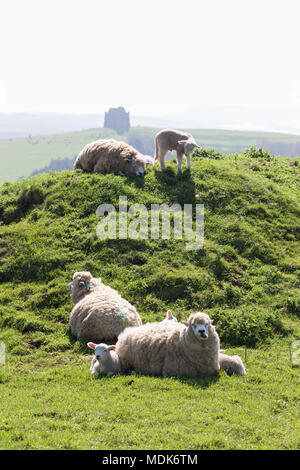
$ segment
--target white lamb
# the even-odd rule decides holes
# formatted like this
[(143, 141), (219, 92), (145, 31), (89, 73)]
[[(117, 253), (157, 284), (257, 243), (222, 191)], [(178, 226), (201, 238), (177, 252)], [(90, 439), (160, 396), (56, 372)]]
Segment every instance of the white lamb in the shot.
[(127, 327), (132, 326), (139, 326), (143, 323), (134, 306), (130, 304), (127, 300), (123, 299), (117, 291), (103, 284), (100, 278), (96, 279), (88, 272), (76, 272), (73, 277), (73, 281), (66, 287), (71, 293), (71, 298), (73, 306), (69, 322), (72, 333), (80, 340), (86, 341), (91, 340), (100, 342), (102, 340), (106, 341), (117, 340), (118, 335)]
[(94, 350), (94, 355), (91, 362), (90, 370), (93, 376), (97, 373), (104, 374), (111, 376), (120, 372), (121, 372), (121, 366), (119, 358), (115, 351), (115, 346), (109, 346), (103, 343), (97, 344), (91, 342), (86, 343), (90, 348)]
[(199, 146), (195, 141), (192, 135), (186, 132), (179, 131), (170, 129), (164, 129), (156, 134), (155, 139), (155, 160), (159, 160), (161, 170), (165, 169), (165, 165), (164, 161), (166, 152), (176, 150), (177, 166), (177, 171), (181, 171), (182, 162), (183, 154), (185, 154), (188, 168), (191, 168), (191, 155), (196, 148), (199, 148)]
[(171, 329), (167, 324), (157, 323), (149, 323), (136, 328), (128, 328), (121, 333), (116, 344), (116, 352), (121, 360), (122, 370), (134, 370), (138, 373), (152, 375), (183, 376), (195, 376), (216, 374), (221, 368), (229, 372), (242, 375), (246, 373), (241, 359), (237, 356), (230, 357), (220, 352), (220, 344), (218, 335), (208, 315), (199, 312), (189, 317), (188, 326), (179, 323)]

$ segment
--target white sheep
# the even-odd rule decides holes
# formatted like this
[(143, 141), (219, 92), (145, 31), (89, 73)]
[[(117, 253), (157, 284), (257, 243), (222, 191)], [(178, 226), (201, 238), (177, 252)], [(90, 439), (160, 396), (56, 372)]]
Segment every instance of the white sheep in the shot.
[(121, 372), (121, 366), (119, 358), (115, 351), (115, 346), (111, 345), (109, 346), (103, 343), (97, 344), (91, 342), (86, 343), (90, 348), (94, 350), (94, 355), (91, 362), (90, 370), (93, 376), (97, 373), (104, 374), (111, 376)]
[(208, 315), (202, 312), (198, 312), (189, 317), (188, 326), (179, 323), (171, 329), (167, 324), (157, 323), (149, 323), (136, 328), (128, 328), (121, 333), (116, 344), (116, 352), (121, 360), (122, 370), (134, 370), (138, 373), (153, 375), (182, 376), (194, 376), (215, 374), (221, 369), (227, 370), (231, 373), (245, 375), (245, 369), (241, 360), (238, 356), (230, 357), (219, 352), (220, 344), (218, 335)]
[(105, 140), (97, 140), (86, 145), (79, 154), (74, 164), (74, 169), (81, 169), (87, 172), (98, 173), (116, 173), (120, 174), (129, 173), (133, 173), (137, 175), (144, 175), (146, 166), (155, 163), (151, 156), (144, 156), (138, 152), (135, 148), (124, 142), (111, 139)]
[(186, 132), (176, 130), (168, 129), (163, 129), (156, 134), (155, 139), (155, 160), (159, 160), (161, 170), (165, 169), (165, 165), (164, 161), (166, 153), (170, 151), (176, 150), (177, 166), (177, 171), (181, 171), (182, 161), (183, 154), (185, 154), (188, 168), (191, 168), (191, 155), (195, 149), (200, 147), (195, 141), (192, 135)]
[(106, 341), (117, 340), (118, 335), (128, 326), (139, 326), (143, 323), (134, 306), (130, 304), (127, 300), (123, 299), (117, 291), (102, 283), (100, 278), (96, 279), (88, 272), (76, 272), (73, 277), (73, 281), (66, 288), (71, 292), (71, 298), (73, 306), (69, 321), (71, 332), (80, 340)]

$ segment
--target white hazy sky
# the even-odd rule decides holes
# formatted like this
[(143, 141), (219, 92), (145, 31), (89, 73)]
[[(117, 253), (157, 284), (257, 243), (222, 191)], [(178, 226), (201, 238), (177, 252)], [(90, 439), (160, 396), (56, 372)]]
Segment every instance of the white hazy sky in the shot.
[(134, 115), (162, 115), (203, 105), (296, 106), (300, 108), (300, 4), (299, 0), (65, 0), (0, 0), (0, 112), (44, 111), (82, 113), (100, 113), (112, 106), (124, 106)]

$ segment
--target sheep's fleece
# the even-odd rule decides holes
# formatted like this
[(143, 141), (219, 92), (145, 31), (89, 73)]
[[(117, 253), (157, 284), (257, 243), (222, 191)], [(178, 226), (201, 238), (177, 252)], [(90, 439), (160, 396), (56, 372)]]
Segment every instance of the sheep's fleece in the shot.
[(120, 359), (123, 370), (134, 370), (138, 373), (153, 375), (184, 376), (194, 376), (215, 374), (221, 369), (229, 370), (230, 373), (245, 374), (245, 370), (241, 360), (238, 356), (232, 358), (224, 354), (220, 354), (219, 348), (220, 344), (218, 335), (207, 314), (200, 312), (190, 315), (187, 326), (179, 323), (171, 328), (167, 325), (160, 322), (146, 324), (137, 328), (127, 328), (119, 337), (116, 346), (116, 352)]
[(133, 173), (137, 175), (143, 175), (146, 167), (148, 165), (154, 164), (154, 160), (149, 156), (145, 156), (141, 154), (133, 147), (124, 142), (111, 139), (105, 140), (97, 140), (88, 144), (82, 149), (77, 158), (74, 165), (74, 169), (81, 169), (87, 172), (98, 173)]
[(96, 279), (88, 272), (76, 272), (73, 277), (73, 281), (66, 287), (71, 293), (71, 299), (74, 306), (71, 313), (69, 322), (71, 331), (79, 340), (100, 342), (102, 340), (110, 341), (115, 340), (122, 331), (127, 327), (139, 326), (143, 323), (134, 306), (120, 296), (117, 291), (103, 284), (100, 278)]

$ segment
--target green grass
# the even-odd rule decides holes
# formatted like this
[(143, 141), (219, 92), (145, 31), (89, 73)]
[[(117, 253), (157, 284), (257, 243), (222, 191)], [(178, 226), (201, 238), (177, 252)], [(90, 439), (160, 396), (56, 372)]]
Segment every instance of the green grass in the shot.
[[(265, 348), (247, 350), (246, 377), (229, 376), (222, 372), (216, 377), (191, 378), (149, 377), (137, 375), (118, 375), (111, 378), (103, 377), (93, 378), (88, 371), (90, 356), (68, 352), (63, 354), (33, 355), (29, 357), (10, 357), (0, 384), (1, 396), (0, 421), (0, 449), (9, 449), (176, 449), (192, 450), (207, 449), (300, 449), (299, 417), (299, 401), (300, 370), (289, 362), (289, 343), (291, 338), (271, 341)], [(244, 360), (243, 348), (229, 348), (228, 354), (239, 353)]]
[[(292, 342), (300, 338), (299, 254), (299, 159), (279, 158), (251, 148), (242, 154), (227, 155), (219, 160), (217, 153), (207, 151), (207, 159), (199, 154), (194, 157), (192, 171), (185, 170), (177, 176), (175, 161), (168, 162), (166, 172), (148, 169), (145, 177), (83, 174), (80, 170), (40, 175), (0, 186), (0, 338), (7, 348), (7, 364), (0, 366), (0, 448), (27, 449), (299, 449), (299, 367), (291, 363), (289, 348)], [(169, 307), (180, 322), (194, 312), (203, 309), (213, 318), (223, 346), (229, 354), (238, 354), (244, 359), (247, 345), (246, 377), (229, 377), (223, 372), (214, 377), (176, 378), (121, 375), (110, 378), (92, 378), (89, 371), (91, 352), (70, 334), (68, 321), (72, 305), (65, 286), (77, 270), (88, 270), (114, 288), (135, 305), (144, 322), (162, 320)], [(118, 204), (120, 195), (127, 195), (129, 205), (138, 202), (149, 208), (152, 203), (203, 203), (205, 207), (205, 240), (202, 250), (186, 251), (184, 240), (100, 240), (96, 237), (97, 207), (102, 203)]]

